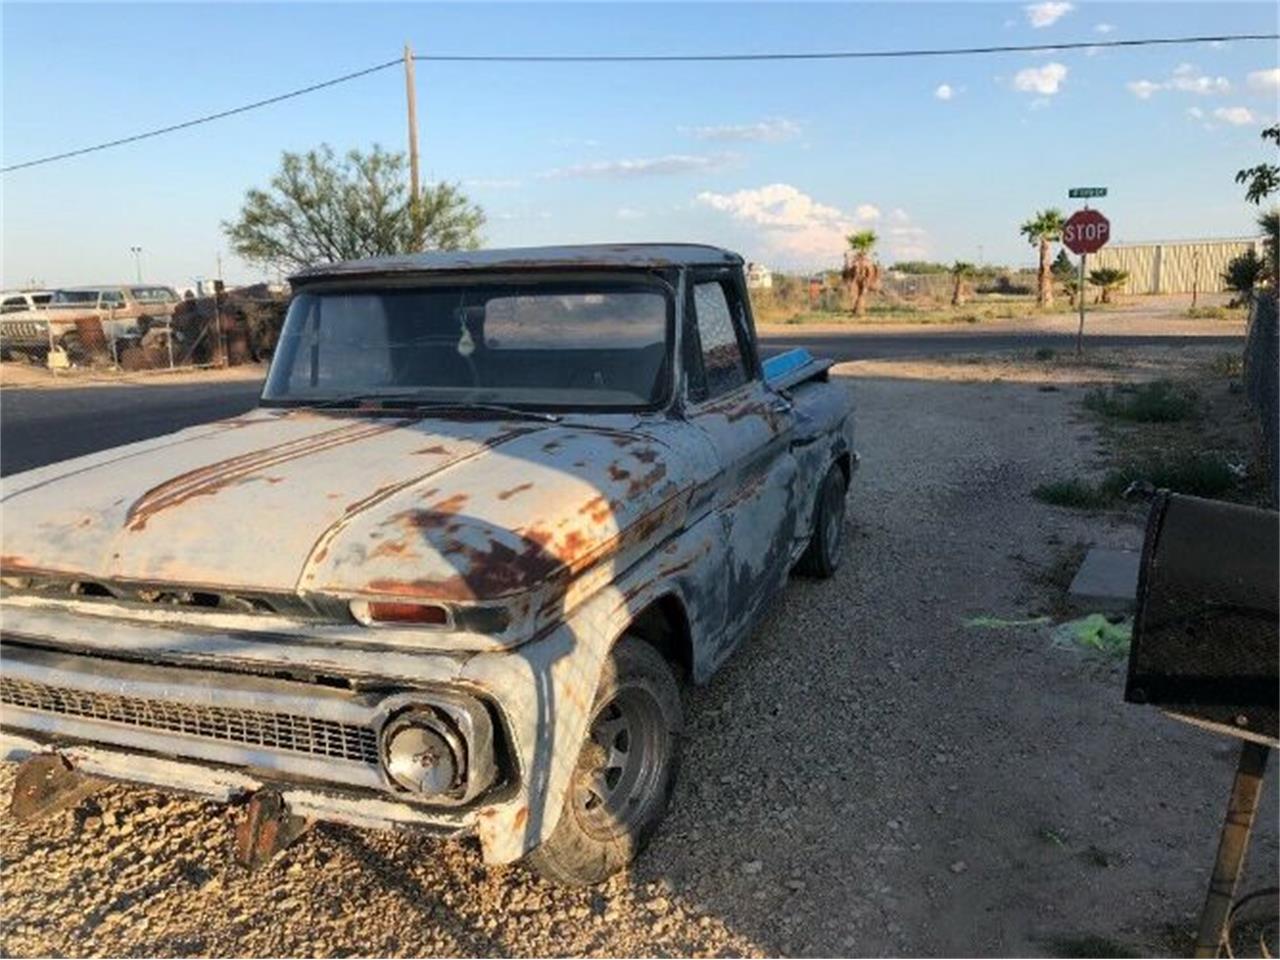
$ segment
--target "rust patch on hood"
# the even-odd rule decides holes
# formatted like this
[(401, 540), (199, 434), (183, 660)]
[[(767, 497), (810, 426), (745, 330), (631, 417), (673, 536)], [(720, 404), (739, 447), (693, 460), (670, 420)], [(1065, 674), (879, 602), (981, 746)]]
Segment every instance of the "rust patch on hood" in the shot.
[(137, 531), (144, 530), (149, 519), (159, 513), (176, 507), (195, 497), (213, 496), (225, 488), (265, 478), (254, 476), (258, 471), (300, 458), (401, 428), (404, 424), (403, 420), (385, 423), (346, 425), (321, 433), (257, 450), (198, 468), (179, 475), (147, 491), (130, 506), (125, 519), (126, 530)]
[(526, 482), (498, 493), (498, 498), (505, 501), (518, 494), (533, 488), (533, 483)]

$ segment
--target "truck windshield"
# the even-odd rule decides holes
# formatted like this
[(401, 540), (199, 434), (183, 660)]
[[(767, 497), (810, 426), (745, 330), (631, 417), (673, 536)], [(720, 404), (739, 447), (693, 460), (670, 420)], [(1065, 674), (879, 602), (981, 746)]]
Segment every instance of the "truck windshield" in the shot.
[(658, 407), (670, 393), (669, 339), (673, 323), (673, 300), (668, 287), (650, 279), (590, 280), (436, 286), (302, 290), (291, 303), (263, 394), (264, 404), (279, 405), (387, 399), (456, 404), (498, 404), (532, 410), (639, 409)]

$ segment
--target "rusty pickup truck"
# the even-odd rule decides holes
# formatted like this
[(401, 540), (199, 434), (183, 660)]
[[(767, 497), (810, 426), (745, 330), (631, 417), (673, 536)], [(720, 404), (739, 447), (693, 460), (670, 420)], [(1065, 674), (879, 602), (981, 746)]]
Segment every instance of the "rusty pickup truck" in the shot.
[(761, 360), (739, 255), (706, 245), (636, 244), (419, 254), (322, 265), (294, 276), (291, 304), (258, 408), (251, 413), (15, 475), (4, 481), (0, 706), (3, 757), (20, 762), (12, 807), (24, 818), (65, 807), (105, 780), (197, 794), (245, 807), (237, 820), (237, 855), (262, 863), (313, 820), (477, 838), (488, 864), (524, 859), (560, 882), (597, 883), (629, 863), (664, 814), (676, 772), (682, 725), (680, 683), (703, 683), (755, 626), (792, 571), (829, 577), (843, 557), (846, 495), (856, 466), (850, 392), (803, 349)]

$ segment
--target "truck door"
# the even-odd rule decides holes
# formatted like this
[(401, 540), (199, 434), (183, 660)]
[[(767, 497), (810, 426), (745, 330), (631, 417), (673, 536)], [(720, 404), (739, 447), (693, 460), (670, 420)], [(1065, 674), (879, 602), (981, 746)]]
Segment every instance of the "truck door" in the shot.
[(723, 582), (726, 616), (722, 638), (723, 654), (749, 630), (764, 603), (784, 583), (789, 569), (795, 514), (796, 461), (789, 450), (793, 419), (789, 402), (764, 384), (743, 288), (734, 270), (693, 271), (687, 287), (683, 336), (687, 419), (707, 437), (721, 465), (708, 496), (726, 535), (727, 559)]

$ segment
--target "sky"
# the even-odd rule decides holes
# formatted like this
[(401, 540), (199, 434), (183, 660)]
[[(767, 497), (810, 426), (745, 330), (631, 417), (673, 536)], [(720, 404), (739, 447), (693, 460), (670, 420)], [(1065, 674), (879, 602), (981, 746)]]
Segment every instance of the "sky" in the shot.
[[(416, 64), (423, 176), (458, 183), (485, 211), (484, 246), (649, 240), (713, 242), (780, 269), (805, 270), (838, 265), (846, 232), (872, 227), (884, 263), (913, 259), (1031, 264), (1034, 254), (1017, 229), (1038, 208), (1074, 209), (1070, 186), (1105, 186), (1114, 241), (1251, 235), (1256, 208), (1245, 202), (1234, 172), (1269, 158), (1259, 131), (1277, 120), (1280, 68), (1273, 41), (894, 60), (658, 64)], [(1278, 31), (1273, 3), (1048, 3), (703, 4), (1, 4), (4, 165), (105, 141), (260, 99), (396, 58), (408, 41), (418, 53), (695, 53), (920, 48)], [(184, 286), (221, 268), (231, 283), (266, 276), (231, 253), (220, 223), (236, 216), (246, 190), (267, 184), (283, 151), (406, 146), (404, 72), (394, 68), (278, 104), (146, 141), (0, 175), (3, 286), (121, 281), (133, 277), (138, 245), (144, 279)]]

